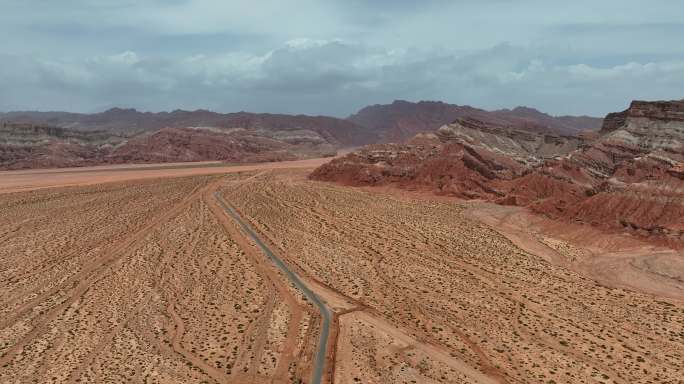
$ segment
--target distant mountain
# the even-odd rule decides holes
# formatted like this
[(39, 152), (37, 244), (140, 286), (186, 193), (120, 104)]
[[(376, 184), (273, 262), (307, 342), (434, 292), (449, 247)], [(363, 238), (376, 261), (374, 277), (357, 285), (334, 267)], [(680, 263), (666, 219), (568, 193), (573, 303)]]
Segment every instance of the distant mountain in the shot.
[(350, 116), (348, 120), (370, 129), (381, 137), (381, 141), (388, 142), (398, 142), (408, 139), (421, 132), (430, 132), (459, 118), (472, 118), (490, 124), (534, 131), (567, 135), (573, 135), (585, 130), (594, 131), (601, 127), (602, 119), (584, 116), (568, 116), (554, 117), (531, 108), (519, 107), (512, 110), (507, 109), (494, 111), (488, 111), (468, 106), (462, 106), (432, 101), (423, 101), (416, 103), (398, 100), (390, 104), (369, 106)]
[(55, 167), (131, 162), (164, 162), (214, 160), (237, 162), (293, 159), (334, 154), (337, 149), (393, 140), (403, 140), (419, 132), (432, 131), (442, 125), (463, 117), (475, 118), (488, 124), (523, 132), (540, 132), (549, 134), (576, 133), (582, 129), (599, 129), (596, 125), (599, 119), (584, 117), (553, 117), (530, 108), (520, 108), (490, 112), (479, 109), (436, 102), (411, 103), (404, 101), (396, 101), (390, 105), (368, 106), (346, 120), (333, 117), (240, 112), (223, 114), (205, 110), (161, 112), (142, 112), (132, 109), (115, 108), (93, 114), (23, 111), (0, 114), (0, 121), (3, 125), (0, 135), (0, 169)]
[(125, 142), (125, 138), (117, 135), (102, 131), (81, 132), (59, 127), (35, 125), (25, 123), (3, 122), (0, 125), (0, 170), (11, 169), (64, 167), (100, 164), (105, 154), (117, 146)]
[(18, 123), (59, 127), (79, 131), (103, 131), (128, 136), (168, 128), (209, 127), (230, 129), (235, 128), (242, 128), (254, 131), (276, 131), (309, 130), (315, 132), (332, 144), (339, 147), (358, 145), (376, 141), (378, 137), (372, 132), (350, 121), (324, 116), (291, 115), (241, 112), (224, 114), (203, 110), (190, 111), (178, 110), (170, 112), (140, 112), (134, 109), (114, 108), (101, 113), (85, 114), (62, 112), (41, 112), (25, 111), (0, 114), (0, 120)]
[(290, 160), (334, 155), (339, 145), (328, 141), (324, 136), (307, 129), (266, 130), (235, 128), (230, 129), (205, 127), (199, 128), (166, 128), (134, 135), (119, 135), (103, 131), (81, 131), (65, 128), (24, 123), (5, 122), (0, 124), (0, 169), (14, 169), (71, 167), (106, 164), (137, 163), (153, 163), (214, 160), (239, 163), (250, 162)]
[[(535, 132), (468, 118), (444, 125), (433, 133), (419, 134), (407, 142), (367, 146), (319, 167), (311, 176), (315, 179), (355, 185), (394, 185), (404, 188), (427, 189), (439, 194), (491, 200), (499, 203), (526, 206), (551, 218), (581, 222), (608, 229), (625, 231), (684, 248), (684, 112), (684, 101), (634, 101), (626, 111), (609, 114), (600, 130), (592, 135), (572, 136)], [(536, 116), (536, 112), (513, 110), (516, 115)]]

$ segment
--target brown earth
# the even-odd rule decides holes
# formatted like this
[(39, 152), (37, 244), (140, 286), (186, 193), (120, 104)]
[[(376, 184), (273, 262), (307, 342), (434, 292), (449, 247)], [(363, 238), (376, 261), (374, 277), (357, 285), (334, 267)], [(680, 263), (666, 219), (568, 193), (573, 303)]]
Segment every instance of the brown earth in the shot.
[(2, 195), (0, 224), (2, 272), (2, 312), (0, 324), (0, 381), (5, 382), (196, 382), (268, 382), (289, 383), (308, 376), (311, 350), (315, 346), (318, 315), (272, 268), (249, 244), (217, 205), (212, 194), (218, 182), (230, 182), (230, 178), (192, 177), (50, 189)]
[[(682, 283), (656, 273), (659, 267), (639, 269), (636, 273), (655, 280), (633, 287), (614, 287), (592, 280), (568, 265), (552, 262), (525, 250), (491, 228), (474, 220), (469, 207), (446, 200), (363, 190), (302, 180), (302, 171), (286, 174), (280, 172), (249, 179), (248, 195), (225, 188), (224, 193), (288, 262), (352, 304), (338, 311), (339, 333), (333, 376), (339, 382), (613, 382), (621, 383), (677, 381), (682, 360), (665, 357), (684, 354), (681, 326), (684, 315)], [(664, 369), (673, 376), (663, 377), (650, 359), (659, 354), (673, 366)], [(544, 241), (565, 252), (562, 242), (550, 233)], [(665, 318), (671, 321), (667, 333), (650, 327)], [(658, 281), (664, 285), (656, 297), (647, 292)], [(650, 339), (669, 344), (642, 345)]]
[(286, 168), (310, 168), (319, 166), (330, 159), (324, 158), (313, 158), (304, 160), (273, 162), (243, 165), (233, 165), (215, 162), (174, 163), (154, 164), (138, 164), (112, 165), (55, 169), (44, 169), (9, 171), (0, 171), (0, 194), (56, 187), (93, 185), (104, 183), (177, 177), (247, 172), (259, 170)]
[(82, 183), (110, 181), (104, 184), (51, 188), (0, 194), (0, 334), (0, 382), (298, 382), (309, 382), (311, 357), (317, 338), (318, 314), (271, 265), (217, 205), (212, 192), (217, 189), (258, 232), (260, 236), (336, 311), (327, 377), (337, 382), (462, 383), (546, 382), (626, 383), (677, 382), (684, 367), (684, 297), (670, 295), (675, 277), (661, 274), (670, 263), (638, 264), (635, 273), (651, 277), (652, 288), (662, 282), (661, 292), (649, 292), (647, 285), (624, 287), (599, 284), (572, 267), (572, 255), (586, 251), (573, 240), (559, 237), (543, 224), (527, 233), (556, 254), (530, 252), (532, 241), (515, 242), (474, 218), (478, 216), (509, 231), (528, 228), (510, 220), (521, 216), (500, 211), (486, 212), (486, 207), (520, 209), (493, 205), (469, 206), (444, 198), (337, 186), (306, 180), (310, 168), (274, 169), (262, 164), (225, 175), (200, 176), (216, 168), (102, 167), (95, 170), (24, 171), (26, 188), (50, 174), (53, 186), (83, 173)]
[(680, 300), (684, 299), (684, 251), (651, 244), (637, 237), (622, 233), (611, 233), (592, 227), (571, 223), (562, 223), (534, 214), (525, 208), (490, 204), (479, 202), (462, 202), (469, 206), (469, 214), (503, 234), (518, 247), (543, 258), (548, 262), (566, 267), (592, 279), (604, 286), (639, 291), (661, 297), (667, 297)]

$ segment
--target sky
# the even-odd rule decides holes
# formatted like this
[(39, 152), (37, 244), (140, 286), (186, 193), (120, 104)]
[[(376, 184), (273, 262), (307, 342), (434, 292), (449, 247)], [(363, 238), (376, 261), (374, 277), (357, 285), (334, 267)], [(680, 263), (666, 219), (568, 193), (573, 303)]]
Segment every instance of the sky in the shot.
[(113, 107), (131, 107), (147, 111), (208, 109), (223, 112), (242, 111), (346, 116), (367, 105), (389, 103), (396, 99), (413, 101), (435, 100), (490, 109), (530, 106), (555, 115), (601, 115), (626, 108), (632, 99), (683, 99), (684, 91), (684, 0), (570, 0), (426, 0), (420, 1), (398, 0), (240, 0), (0, 0), (0, 110), (59, 110), (94, 113)]

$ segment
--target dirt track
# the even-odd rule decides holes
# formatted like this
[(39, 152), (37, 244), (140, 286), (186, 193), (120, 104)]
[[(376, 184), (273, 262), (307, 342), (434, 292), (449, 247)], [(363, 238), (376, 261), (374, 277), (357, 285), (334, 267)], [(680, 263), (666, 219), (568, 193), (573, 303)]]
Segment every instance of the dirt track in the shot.
[[(88, 170), (49, 172), (50, 180), (30, 192), (0, 194), (0, 382), (264, 382), (287, 383), (310, 378), (322, 324), (318, 309), (296, 289), (226, 214), (213, 196), (217, 192), (231, 203), (259, 236), (333, 311), (325, 377), (338, 382), (502, 383), (507, 382), (557, 382), (619, 383), (676, 382), (684, 366), (684, 306), (683, 302), (598, 284), (540, 253), (526, 251), (492, 229), (473, 220), (464, 204), (334, 186), (305, 180), (307, 164), (297, 163), (293, 169), (234, 169), (221, 175), (177, 177), (188, 171), (214, 172), (216, 167), (161, 169)], [(77, 173), (96, 175), (97, 179), (76, 179), (88, 185), (42, 189), (74, 181)], [(568, 248), (551, 237), (545, 242), (561, 251)], [(15, 181), (15, 188), (33, 188)], [(36, 173), (32, 183), (42, 182)]]
[(322, 317), (321, 330), (319, 338), (317, 350), (314, 359), (314, 363), (311, 384), (319, 384), (323, 382), (328, 340), (330, 331), (331, 311), (316, 293), (294, 273), (290, 270), (288, 266), (265, 245), (255, 232), (246, 224), (235, 210), (217, 193), (213, 195), (219, 202), (221, 206), (238, 224), (242, 229), (255, 243), (260, 249), (288, 279), (292, 283), (305, 295), (307, 299), (312, 301), (317, 308)]
[(218, 182), (227, 182), (226, 178), (200, 176), (40, 190), (29, 194), (6, 193), (0, 200), (0, 236), (3, 242), (0, 251), (1, 310), (0, 315), (0, 381), (109, 382), (115, 381), (190, 382), (287, 382), (309, 376), (311, 356), (316, 343), (318, 315), (266, 262), (240, 235), (234, 223), (227, 219), (211, 194)]
[(595, 382), (602, 383), (665, 382), (678, 379), (684, 356), (683, 303), (623, 289), (605, 287), (569, 269), (521, 249), (499, 233), (471, 219), (466, 206), (452, 202), (366, 192), (362, 190), (306, 181), (303, 172), (282, 170), (246, 180), (244, 190), (222, 189), (224, 195), (235, 205), (276, 251), (302, 274), (319, 283), (322, 291), (347, 304), (336, 313), (339, 326), (333, 376), (336, 382)]

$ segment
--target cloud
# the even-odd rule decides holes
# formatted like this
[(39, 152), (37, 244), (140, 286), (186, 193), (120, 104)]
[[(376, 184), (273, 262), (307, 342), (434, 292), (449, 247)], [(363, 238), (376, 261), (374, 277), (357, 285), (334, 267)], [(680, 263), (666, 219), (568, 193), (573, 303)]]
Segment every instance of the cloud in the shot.
[(5, 38), (0, 49), (0, 109), (58, 109), (90, 111), (117, 105), (152, 110), (195, 108), (345, 115), (368, 103), (390, 102), (394, 99), (432, 99), (491, 108), (531, 105), (552, 113), (585, 113), (600, 115), (622, 108), (633, 98), (682, 98), (684, 47), (678, 40), (684, 30), (684, 6), (680, 1), (663, 0), (644, 7), (640, 0), (555, 2), (490, 0), (426, 1), (301, 0), (294, 2), (267, 0), (247, 4), (236, 0), (68, 0), (57, 2), (42, 0), (5, 0), (0, 18), (0, 35), (19, 38)]
[[(72, 109), (91, 110), (110, 105), (134, 106), (149, 110), (208, 107), (225, 111), (243, 110), (345, 115), (368, 103), (402, 98), (411, 100), (437, 99), (492, 108), (532, 105), (554, 113), (589, 113), (599, 115), (625, 105), (629, 98), (682, 98), (678, 91), (684, 88), (684, 60), (653, 62), (633, 62), (604, 67), (581, 63), (560, 63), (536, 50), (505, 44), (469, 53), (422, 50), (392, 50), (336, 40), (300, 39), (286, 42), (278, 49), (257, 54), (246, 52), (188, 56), (179, 59), (145, 55), (130, 51), (78, 60), (36, 60), (30, 57), (5, 56), (1, 59), (7, 64), (0, 68), (0, 78), (6, 85), (0, 96), (0, 104), (29, 108), (37, 102), (49, 109)], [(76, 109), (71, 103), (83, 104)], [(8, 90), (21, 90), (9, 95)], [(32, 76), (23, 76), (28, 70)]]

